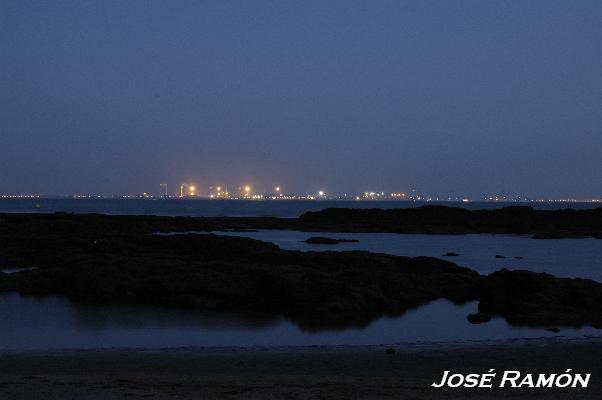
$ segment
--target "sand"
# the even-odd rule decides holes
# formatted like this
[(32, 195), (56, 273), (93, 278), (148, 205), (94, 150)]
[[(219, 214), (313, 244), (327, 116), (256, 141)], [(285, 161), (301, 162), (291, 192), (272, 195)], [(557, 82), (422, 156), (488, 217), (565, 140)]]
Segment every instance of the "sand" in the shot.
[[(38, 351), (0, 355), (0, 399), (126, 399), (139, 398), (162, 399), (462, 399), (488, 399), (493, 398), (516, 399), (600, 399), (602, 395), (602, 340), (593, 338), (588, 340), (544, 339), (450, 345), (396, 345), (397, 354), (385, 355), (386, 346), (367, 346), (263, 348), (199, 348), (143, 350), (133, 349), (58, 351)], [(561, 373), (569, 367), (575, 372), (592, 373), (589, 388), (501, 389), (434, 389), (429, 386), (447, 369), (457, 372), (484, 373), (491, 368), (501, 371), (511, 369), (535, 373)]]

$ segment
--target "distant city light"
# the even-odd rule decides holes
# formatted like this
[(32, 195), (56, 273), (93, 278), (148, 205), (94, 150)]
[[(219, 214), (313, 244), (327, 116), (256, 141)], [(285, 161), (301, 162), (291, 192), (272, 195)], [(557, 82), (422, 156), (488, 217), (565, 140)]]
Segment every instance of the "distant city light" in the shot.
[[(386, 200), (396, 200), (412, 202), (461, 202), (465, 203), (479, 201), (512, 203), (510, 202), (531, 203), (549, 202), (554, 203), (602, 203), (602, 198), (579, 199), (574, 197), (562, 198), (532, 198), (523, 194), (483, 194), (478, 198), (472, 198), (468, 196), (438, 196), (422, 193), (418, 193), (414, 190), (402, 191), (392, 191), (372, 190), (353, 192), (330, 193), (323, 189), (317, 190), (312, 193), (295, 193), (285, 192), (281, 186), (277, 185), (272, 186), (272, 190), (263, 193), (253, 189), (250, 184), (238, 186), (238, 193), (229, 193), (227, 187), (223, 183), (219, 186), (208, 186), (206, 191), (199, 184), (183, 183), (179, 184), (179, 191), (170, 194), (167, 189), (168, 183), (161, 183), (159, 187), (160, 191), (153, 193), (147, 191), (134, 194), (124, 194), (104, 195), (91, 193), (87, 194), (78, 193), (66, 195), (66, 197), (78, 199), (99, 198), (144, 198), (148, 199), (161, 198), (200, 198), (226, 200), (299, 200), (331, 199), (365, 201)], [(0, 193), (0, 199), (38, 198), (45, 197), (38, 194)]]

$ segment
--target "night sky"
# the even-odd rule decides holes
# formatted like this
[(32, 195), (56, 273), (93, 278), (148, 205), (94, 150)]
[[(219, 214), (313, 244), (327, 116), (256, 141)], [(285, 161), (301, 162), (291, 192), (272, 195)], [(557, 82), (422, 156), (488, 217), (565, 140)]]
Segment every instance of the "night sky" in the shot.
[(173, 192), (179, 182), (191, 181), (203, 188), (213, 184), (227, 184), (232, 188), (248, 183), (263, 191), (278, 183), (287, 191), (401, 191), (413, 189), (443, 195), (519, 194), (554, 197), (602, 196), (602, 1), (590, 1), (348, 1), (44, 1), (0, 0), (0, 191), (51, 194), (93, 192), (101, 194), (159, 192), (159, 183), (168, 182)]

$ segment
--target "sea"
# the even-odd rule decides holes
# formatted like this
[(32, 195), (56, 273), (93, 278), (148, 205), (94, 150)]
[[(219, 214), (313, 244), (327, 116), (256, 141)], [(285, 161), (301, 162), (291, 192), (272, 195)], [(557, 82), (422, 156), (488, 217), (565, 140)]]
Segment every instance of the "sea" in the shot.
[[(554, 337), (571, 339), (602, 336), (602, 331), (587, 327), (579, 328), (560, 327), (560, 333), (541, 328), (511, 326), (502, 318), (495, 318), (489, 323), (474, 325), (465, 320), (467, 315), (477, 310), (476, 301), (457, 306), (446, 300), (437, 300), (399, 316), (379, 318), (363, 326), (326, 330), (307, 330), (284, 318), (252, 318), (230, 314), (212, 314), (137, 306), (119, 307), (101, 307), (75, 304), (60, 296), (33, 297), (10, 293), (0, 294), (0, 352), (40, 350), (118, 348), (233, 347), (266, 347), (331, 345), (422, 344), (455, 345), (459, 343), (472, 343)], [(334, 245), (310, 245), (303, 241), (310, 236), (320, 233), (265, 230), (254, 232), (232, 232), (215, 234), (245, 236), (275, 244), (286, 249), (305, 251), (331, 251), (364, 250), (406, 256), (432, 256), (446, 259), (486, 274), (505, 268), (547, 272), (558, 276), (587, 278), (602, 282), (602, 239), (565, 239), (535, 240), (528, 236), (479, 234), (461, 235), (421, 235), (370, 233), (328, 233), (329, 237), (356, 239), (360, 242)], [(262, 216), (295, 217), (307, 211), (314, 211), (330, 207), (377, 208), (415, 207), (427, 204), (437, 204), (475, 209), (496, 208), (521, 203), (465, 202), (452, 203), (383, 201), (244, 201), (120, 199), (58, 199), (0, 199), (0, 212), (19, 213), (51, 213), (56, 212), (188, 216)], [(552, 209), (567, 208), (581, 209), (597, 207), (595, 203), (546, 203), (524, 203), (536, 209)], [(0, 265), (0, 270), (11, 273), (32, 267), (25, 265)], [(443, 256), (449, 252), (458, 253), (456, 257)]]
[(86, 198), (82, 199), (70, 198), (36, 198), (14, 199), (0, 199), (0, 213), (50, 213), (61, 212), (84, 213), (96, 213), (120, 215), (202, 216), (218, 217), (222, 216), (243, 217), (269, 216), (287, 218), (299, 217), (304, 212), (321, 210), (327, 208), (399, 208), (418, 207), (428, 205), (440, 205), (470, 209), (493, 209), (511, 206), (523, 205), (539, 209), (586, 209), (602, 207), (602, 204), (593, 202), (471, 202), (381, 201), (325, 200), (219, 200), (197, 199), (159, 199), (155, 198), (141, 199), (104, 199)]

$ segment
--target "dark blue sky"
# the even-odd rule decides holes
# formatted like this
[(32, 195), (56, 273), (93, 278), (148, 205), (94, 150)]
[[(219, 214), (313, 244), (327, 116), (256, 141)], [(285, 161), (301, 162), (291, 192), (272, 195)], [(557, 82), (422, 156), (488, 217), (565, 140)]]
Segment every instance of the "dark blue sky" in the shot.
[(332, 191), (397, 190), (417, 189), (428, 192), (476, 196), (496, 192), (549, 196), (602, 196), (602, 3), (598, 1), (272, 1), (44, 1), (0, 0), (0, 192), (37, 192), (48, 194), (83, 192), (112, 193), (158, 191), (159, 182), (177, 183), (191, 180), (204, 187), (218, 182), (234, 187), (247, 182), (265, 190), (277, 182), (289, 191), (307, 192), (322, 188)]

